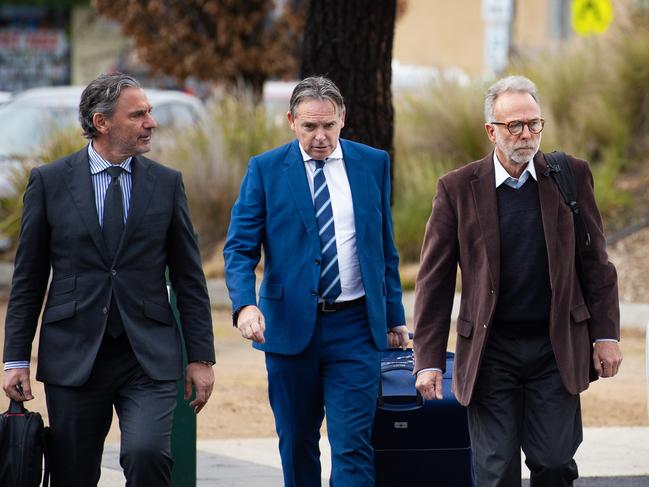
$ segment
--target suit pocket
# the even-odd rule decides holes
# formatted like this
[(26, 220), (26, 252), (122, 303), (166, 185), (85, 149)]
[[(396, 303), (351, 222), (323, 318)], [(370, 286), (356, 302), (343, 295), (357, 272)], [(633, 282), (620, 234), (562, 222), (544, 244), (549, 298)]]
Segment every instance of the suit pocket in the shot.
[(42, 323), (44, 324), (51, 323), (65, 319), (69, 318), (75, 315), (76, 311), (76, 301), (72, 301), (65, 303), (46, 307), (43, 313)]
[(457, 322), (457, 332), (459, 336), (466, 338), (470, 338), (472, 334), (473, 326), (473, 322), (471, 322), (462, 318), (458, 317)]
[(581, 304), (576, 306), (571, 309), (571, 314), (572, 318), (575, 323), (579, 323), (584, 322), (591, 318), (591, 315), (588, 308), (585, 304)]
[(143, 312), (146, 317), (164, 324), (168, 325), (172, 325), (174, 322), (173, 316), (170, 307), (161, 305), (147, 301), (143, 301)]
[(278, 300), (282, 299), (283, 295), (283, 285), (280, 283), (276, 283), (264, 281), (261, 285), (259, 292), (261, 298)]
[(76, 275), (73, 275), (65, 277), (59, 279), (53, 280), (50, 285), (49, 296), (51, 296), (68, 293), (74, 290), (76, 286)]

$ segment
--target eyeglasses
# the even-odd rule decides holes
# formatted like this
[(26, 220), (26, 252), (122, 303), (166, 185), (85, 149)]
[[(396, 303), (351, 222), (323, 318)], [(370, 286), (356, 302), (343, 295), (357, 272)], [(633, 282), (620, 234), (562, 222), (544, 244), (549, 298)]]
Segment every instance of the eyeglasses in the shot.
[(527, 121), (516, 120), (509, 122), (505, 123), (501, 122), (490, 122), (490, 124), (495, 125), (504, 125), (507, 129), (511, 135), (520, 135), (523, 131), (526, 124), (531, 134), (539, 134), (543, 130), (544, 124), (544, 119), (540, 118)]

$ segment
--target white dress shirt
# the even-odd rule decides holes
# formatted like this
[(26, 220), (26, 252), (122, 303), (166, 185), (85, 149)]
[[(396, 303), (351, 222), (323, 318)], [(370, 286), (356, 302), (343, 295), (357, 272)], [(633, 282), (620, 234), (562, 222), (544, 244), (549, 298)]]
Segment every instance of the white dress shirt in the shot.
[[(356, 245), (354, 211), (351, 190), (348, 179), (341, 146), (339, 142), (330, 156), (326, 158), (323, 170), (330, 195), (333, 215), (341, 286), (342, 292), (335, 301), (339, 302), (353, 300), (365, 295), (360, 269)], [(312, 198), (314, 194), (314, 182), (315, 162), (303, 149), (300, 144), (300, 148), (305, 166), (308, 183)]]
[(538, 181), (538, 180), (533, 160), (525, 164), (526, 167), (519, 178), (513, 178), (504, 168), (498, 158), (495, 150), (493, 154), (493, 159), (495, 171), (495, 184), (497, 189), (503, 182), (514, 189), (518, 189), (524, 185), (530, 175), (534, 180)]

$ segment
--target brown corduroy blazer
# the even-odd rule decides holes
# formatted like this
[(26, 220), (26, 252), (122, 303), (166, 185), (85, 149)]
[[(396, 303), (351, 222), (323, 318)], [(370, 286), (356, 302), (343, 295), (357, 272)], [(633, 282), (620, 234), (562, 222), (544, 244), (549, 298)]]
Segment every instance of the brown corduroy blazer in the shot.
[[(439, 180), (431, 214), (426, 227), (416, 285), (414, 323), (415, 372), (424, 368), (444, 368), (458, 264), (461, 271), (462, 292), (457, 327), (457, 340), (453, 382), (453, 389), (460, 403), (466, 406), (470, 402), (498, 299), (500, 263), (500, 238), (493, 158), (492, 154), (447, 174)], [(573, 216), (563, 199), (554, 180), (546, 173), (548, 167), (540, 150), (534, 158), (548, 259), (550, 281), (552, 291), (549, 330), (550, 338), (564, 385), (571, 394), (579, 394), (596, 378), (592, 363), (592, 342), (597, 339), (619, 339), (619, 309), (616, 270), (607, 257), (601, 219), (594, 197), (593, 179), (587, 162), (568, 156), (569, 162), (575, 175), (579, 205), (592, 239), (592, 248), (584, 258), (585, 289), (589, 292), (585, 301), (575, 270), (575, 241)]]

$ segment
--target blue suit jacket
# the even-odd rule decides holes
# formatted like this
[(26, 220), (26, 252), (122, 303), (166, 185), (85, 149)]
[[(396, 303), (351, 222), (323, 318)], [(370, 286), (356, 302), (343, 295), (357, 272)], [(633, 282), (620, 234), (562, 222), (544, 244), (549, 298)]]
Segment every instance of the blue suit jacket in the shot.
[[(266, 322), (265, 343), (253, 345), (264, 351), (286, 354), (297, 354), (304, 350), (312, 336), (316, 320), (321, 251), (313, 201), (309, 189), (305, 167), (297, 139), (288, 144), (251, 158), (238, 198), (232, 210), (232, 217), (224, 250), (226, 280), (235, 313), (244, 306), (257, 303), (254, 270), (260, 260), (262, 246), (264, 253), (264, 274), (259, 293), (259, 305)], [(357, 250), (366, 298), (367, 313), (372, 335), (378, 349), (387, 347), (386, 333), (389, 327), (405, 324), (398, 267), (398, 255), (394, 244), (390, 204), (390, 161), (387, 153), (358, 143), (340, 139), (353, 201)]]

